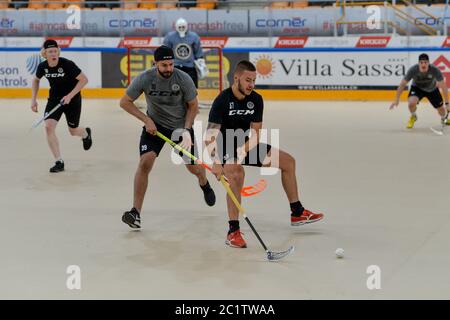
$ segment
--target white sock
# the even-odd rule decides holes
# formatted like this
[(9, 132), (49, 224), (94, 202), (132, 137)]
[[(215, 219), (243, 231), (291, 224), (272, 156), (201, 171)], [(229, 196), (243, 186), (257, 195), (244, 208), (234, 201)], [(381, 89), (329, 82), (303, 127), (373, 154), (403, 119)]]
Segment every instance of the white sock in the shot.
[(85, 129), (83, 134), (82, 139), (86, 139), (88, 136), (87, 130)]
[(417, 117), (416, 112), (412, 112), (411, 115), (415, 117)]
[(57, 163), (58, 161), (64, 163), (63, 159), (60, 157), (57, 159), (56, 160)]

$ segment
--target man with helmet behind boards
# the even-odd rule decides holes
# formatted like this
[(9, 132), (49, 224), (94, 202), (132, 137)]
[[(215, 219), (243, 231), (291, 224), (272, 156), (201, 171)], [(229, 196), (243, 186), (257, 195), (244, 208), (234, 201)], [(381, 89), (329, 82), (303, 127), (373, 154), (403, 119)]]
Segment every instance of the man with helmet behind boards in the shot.
[(206, 77), (209, 71), (205, 62), (203, 51), (201, 45), (200, 38), (198, 34), (192, 31), (188, 30), (188, 23), (184, 18), (180, 18), (176, 21), (175, 28), (176, 26), (176, 31), (169, 32), (164, 39), (163, 44), (169, 47), (174, 51), (175, 59), (174, 58), (175, 67), (187, 73), (193, 80), (197, 89), (198, 87), (198, 78), (202, 79)]

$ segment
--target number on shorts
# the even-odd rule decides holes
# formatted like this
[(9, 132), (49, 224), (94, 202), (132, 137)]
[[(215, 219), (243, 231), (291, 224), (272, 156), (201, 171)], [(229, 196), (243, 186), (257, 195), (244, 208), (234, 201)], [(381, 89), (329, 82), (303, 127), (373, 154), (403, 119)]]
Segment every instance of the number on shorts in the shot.
[(141, 150), (142, 152), (147, 151), (147, 145), (141, 145)]

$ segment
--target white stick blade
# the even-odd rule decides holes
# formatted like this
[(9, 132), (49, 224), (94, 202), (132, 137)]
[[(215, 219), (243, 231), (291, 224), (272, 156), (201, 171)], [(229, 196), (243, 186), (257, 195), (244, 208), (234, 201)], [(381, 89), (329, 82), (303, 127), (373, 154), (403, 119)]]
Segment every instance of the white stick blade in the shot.
[(294, 251), (294, 246), (291, 246), (290, 248), (284, 251), (279, 252), (269, 251), (267, 253), (267, 259), (270, 261), (277, 261), (282, 259)]

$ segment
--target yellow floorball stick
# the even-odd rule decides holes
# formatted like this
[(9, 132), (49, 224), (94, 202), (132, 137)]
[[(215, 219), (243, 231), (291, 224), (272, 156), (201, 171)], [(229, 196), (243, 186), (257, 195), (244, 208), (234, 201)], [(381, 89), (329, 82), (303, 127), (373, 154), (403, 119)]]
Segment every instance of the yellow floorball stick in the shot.
[[(250, 221), (248, 217), (247, 217), (243, 208), (240, 204), (235, 195), (231, 189), (229, 184), (226, 180), (223, 174), (220, 178), (220, 181), (226, 190), (228, 195), (232, 200), (235, 205), (243, 216), (245, 220), (248, 224), (266, 252), (267, 258), (270, 261), (276, 261), (281, 259), (288, 255), (294, 251), (294, 246), (290, 246), (287, 250), (279, 252), (269, 250)], [(205, 164), (200, 160), (189, 152), (171, 140), (161, 133), (157, 131), (156, 135), (163, 140), (171, 145), (175, 149), (181, 152), (197, 163), (205, 167)]]

